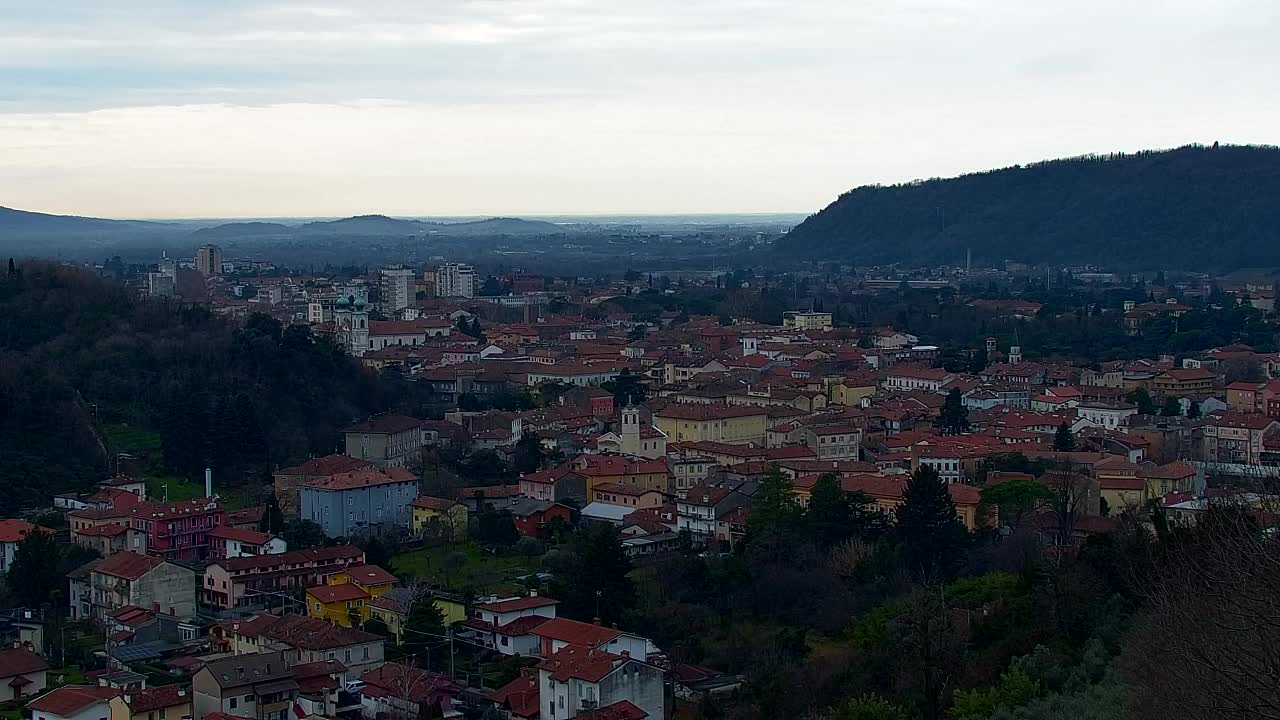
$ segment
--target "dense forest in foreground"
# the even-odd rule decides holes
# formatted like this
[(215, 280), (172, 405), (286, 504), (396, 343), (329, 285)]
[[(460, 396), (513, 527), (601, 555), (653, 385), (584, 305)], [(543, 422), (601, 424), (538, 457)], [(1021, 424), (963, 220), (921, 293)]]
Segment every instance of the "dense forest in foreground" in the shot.
[(891, 186), (863, 186), (847, 192), (775, 244), (773, 254), (817, 260), (840, 260), (861, 265), (900, 263), (918, 266), (941, 264), (963, 265), (971, 249), (974, 262), (997, 263), (1005, 260), (1110, 265), (1149, 268), (1232, 268), (1280, 265), (1280, 206), (1273, 201), (1280, 193), (1280, 147), (1223, 146), (1072, 158)]
[(77, 268), (30, 262), (0, 276), (0, 485), (0, 515), (10, 516), (21, 509), (48, 503), (51, 494), (87, 487), (108, 473), (112, 450), (104, 440), (106, 426), (143, 429), (161, 439), (168, 472), (196, 478), (207, 465), (219, 480), (238, 482), (255, 477), (265, 478), (271, 467), (335, 449), (340, 427), (392, 403), (383, 381), (366, 371), (327, 338), (313, 336), (306, 327), (284, 327), (266, 316), (254, 316), (241, 329), (197, 306), (138, 298), (128, 289)]

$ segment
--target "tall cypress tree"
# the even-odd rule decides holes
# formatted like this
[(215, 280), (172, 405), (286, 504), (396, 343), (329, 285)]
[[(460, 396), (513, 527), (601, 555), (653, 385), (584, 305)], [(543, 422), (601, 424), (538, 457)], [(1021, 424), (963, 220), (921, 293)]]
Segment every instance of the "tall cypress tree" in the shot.
[(1075, 439), (1067, 423), (1063, 422), (1059, 426), (1056, 431), (1053, 443), (1054, 450), (1064, 452), (1070, 452), (1075, 450)]
[(907, 569), (913, 574), (931, 578), (940, 575), (945, 578), (953, 574), (968, 539), (968, 532), (957, 516), (955, 505), (946, 484), (932, 468), (922, 466), (912, 476), (905, 489), (903, 504), (897, 508), (895, 531)]
[(968, 418), (969, 410), (964, 404), (962, 394), (958, 388), (953, 388), (948, 394), (940, 414), (935, 423), (935, 427), (944, 435), (956, 435), (970, 430), (970, 424)]

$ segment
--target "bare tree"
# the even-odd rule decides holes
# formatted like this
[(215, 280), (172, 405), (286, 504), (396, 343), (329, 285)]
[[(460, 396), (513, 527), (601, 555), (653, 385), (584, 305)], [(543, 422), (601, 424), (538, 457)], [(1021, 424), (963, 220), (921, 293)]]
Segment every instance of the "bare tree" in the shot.
[(1275, 508), (1263, 508), (1254, 496), (1209, 507), (1196, 527), (1170, 533), (1166, 561), (1143, 587), (1149, 609), (1139, 620), (1122, 656), (1123, 664), (1137, 697), (1131, 714), (1135, 719), (1180, 717), (1192, 720), (1241, 720), (1256, 718), (1280, 719), (1280, 543), (1275, 536)]
[(942, 717), (946, 702), (961, 667), (965, 640), (959, 614), (949, 610), (941, 587), (926, 587), (912, 594), (907, 600), (906, 609), (895, 622), (899, 631), (899, 651), (897, 655), (898, 684), (901, 690), (916, 688), (922, 694), (923, 716), (926, 720), (938, 720)]
[(1046, 471), (1040, 480), (1053, 494), (1046, 501), (1053, 516), (1058, 545), (1070, 545), (1073, 541), (1078, 518), (1088, 515), (1098, 515), (1098, 496), (1097, 481), (1085, 474), (1068, 465)]

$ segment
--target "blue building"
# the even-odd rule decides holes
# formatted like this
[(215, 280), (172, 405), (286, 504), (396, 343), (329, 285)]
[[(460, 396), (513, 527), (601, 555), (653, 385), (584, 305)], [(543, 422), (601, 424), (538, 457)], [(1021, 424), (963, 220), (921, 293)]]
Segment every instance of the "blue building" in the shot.
[(418, 479), (402, 467), (377, 468), (367, 467), (308, 483), (300, 487), (300, 517), (318, 523), (328, 537), (349, 537), (362, 535), (393, 527), (408, 528), (411, 522), (411, 503), (418, 495)]

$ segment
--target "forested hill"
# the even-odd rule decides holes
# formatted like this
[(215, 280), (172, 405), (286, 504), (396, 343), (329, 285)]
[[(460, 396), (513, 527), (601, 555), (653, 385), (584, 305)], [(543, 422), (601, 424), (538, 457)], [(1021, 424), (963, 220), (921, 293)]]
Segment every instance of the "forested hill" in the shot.
[(269, 468), (335, 450), (339, 428), (369, 413), (384, 409), (404, 392), (367, 371), (328, 338), (313, 337), (306, 326), (281, 327), (279, 321), (257, 314), (239, 329), (201, 307), (137, 298), (134, 292), (78, 268), (41, 263), (21, 263), (11, 272), (0, 271), (0, 488), (0, 517), (12, 516), (21, 509), (48, 505), (53, 493), (86, 489), (106, 477), (108, 448), (102, 442), (107, 427), (127, 427), (159, 436), (164, 456), (156, 472), (198, 478), (203, 467), (213, 467), (218, 482), (234, 484), (269, 478)]
[(1230, 268), (1280, 265), (1280, 148), (1252, 146), (1190, 147), (1172, 150), (1066, 159), (894, 186), (864, 186), (845, 193), (825, 209), (807, 219), (771, 248), (773, 255), (848, 262), (860, 265), (899, 263), (914, 265), (963, 264), (970, 249), (975, 263), (1023, 262), (1090, 263), (1145, 268)]

